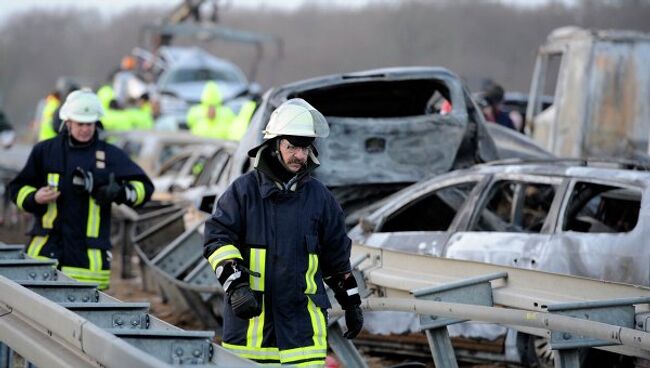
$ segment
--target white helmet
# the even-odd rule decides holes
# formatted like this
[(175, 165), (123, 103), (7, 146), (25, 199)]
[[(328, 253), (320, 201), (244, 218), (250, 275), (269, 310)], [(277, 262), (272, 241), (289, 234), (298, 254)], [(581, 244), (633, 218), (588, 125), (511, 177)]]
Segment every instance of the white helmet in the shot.
[(63, 121), (72, 120), (81, 123), (96, 123), (104, 114), (104, 110), (100, 101), (96, 94), (89, 89), (84, 89), (73, 91), (67, 97), (59, 112), (59, 118)]
[(324, 116), (312, 106), (304, 100), (299, 98), (295, 98), (286, 101), (273, 111), (266, 127), (263, 131), (265, 140), (284, 135), (308, 137), (317, 137), (324, 138), (329, 135), (329, 126)]

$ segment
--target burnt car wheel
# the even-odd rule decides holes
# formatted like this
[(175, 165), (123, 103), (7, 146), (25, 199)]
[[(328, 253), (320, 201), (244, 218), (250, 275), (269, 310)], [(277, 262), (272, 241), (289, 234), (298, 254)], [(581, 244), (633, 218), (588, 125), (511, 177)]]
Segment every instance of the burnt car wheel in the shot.
[[(599, 366), (617, 368), (631, 368), (635, 367), (634, 358), (596, 349), (583, 348), (579, 350), (579, 356), (580, 366), (591, 367)], [(549, 338), (536, 336), (528, 335), (525, 354), (521, 355), (526, 359), (526, 363), (529, 367), (546, 368), (554, 368), (555, 351), (551, 349)]]
[(533, 336), (529, 336), (528, 343), (529, 343), (528, 356), (528, 362), (531, 367), (548, 368), (554, 368), (554, 359), (555, 355), (554, 351), (550, 348), (550, 340), (546, 337)]

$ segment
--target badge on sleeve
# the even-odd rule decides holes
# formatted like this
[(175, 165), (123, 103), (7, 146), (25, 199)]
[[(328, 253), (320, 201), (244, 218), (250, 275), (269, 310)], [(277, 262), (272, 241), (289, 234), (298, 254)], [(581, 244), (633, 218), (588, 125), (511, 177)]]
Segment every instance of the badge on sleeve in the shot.
[(96, 153), (96, 167), (99, 169), (103, 169), (106, 167), (105, 158), (105, 152), (101, 150), (97, 150)]

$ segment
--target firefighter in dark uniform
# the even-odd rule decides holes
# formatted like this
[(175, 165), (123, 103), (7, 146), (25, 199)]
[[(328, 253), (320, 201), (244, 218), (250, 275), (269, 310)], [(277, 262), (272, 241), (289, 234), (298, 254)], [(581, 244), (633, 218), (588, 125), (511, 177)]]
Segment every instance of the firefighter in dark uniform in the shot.
[(206, 223), (204, 256), (208, 259), (226, 293), (223, 315), (223, 347), (255, 362), (306, 367), (323, 367), (327, 351), (327, 308), (331, 307), (323, 281), (333, 289), (337, 300), (346, 311), (347, 338), (354, 338), (362, 328), (363, 320), (356, 280), (351, 273), (350, 257), (351, 243), (345, 232), (343, 212), (327, 188), (310, 174), (319, 164), (313, 144), (315, 137), (326, 137), (330, 131), (324, 116), (302, 99), (290, 99), (273, 112), (264, 133), (264, 142), (247, 153), (254, 158), (254, 170), (238, 178), (219, 198), (213, 214)]
[(60, 133), (55, 137), (35, 145), (24, 168), (10, 184), (9, 189), (13, 200), (19, 208), (32, 213), (36, 218), (30, 233), (32, 237), (27, 249), (28, 255), (35, 258), (48, 258), (58, 260), (58, 267), (65, 275), (80, 281), (97, 283), (103, 289), (108, 288), (110, 277), (110, 227), (111, 203), (122, 203), (132, 206), (140, 206), (149, 199), (153, 191), (153, 185), (142, 169), (132, 161), (122, 150), (99, 139), (97, 125), (103, 113), (103, 109), (97, 96), (89, 90), (81, 90), (70, 93), (60, 111), (60, 119), (65, 122)]

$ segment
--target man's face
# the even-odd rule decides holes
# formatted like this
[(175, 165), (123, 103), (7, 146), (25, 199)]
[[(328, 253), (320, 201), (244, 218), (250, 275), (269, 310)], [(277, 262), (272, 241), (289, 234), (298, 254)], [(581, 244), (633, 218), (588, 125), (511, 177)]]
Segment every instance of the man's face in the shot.
[(216, 106), (212, 105), (211, 105), (208, 107), (207, 114), (208, 119), (213, 120), (216, 116)]
[(280, 154), (283, 161), (288, 169), (293, 173), (297, 173), (302, 167), (306, 165), (309, 154), (311, 150), (310, 147), (300, 147), (292, 145), (289, 141), (285, 139), (281, 139), (279, 145)]
[(90, 141), (93, 137), (95, 132), (95, 123), (81, 123), (73, 121), (67, 121), (66, 123), (70, 133), (72, 137), (76, 140), (81, 143), (85, 143)]

